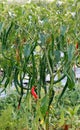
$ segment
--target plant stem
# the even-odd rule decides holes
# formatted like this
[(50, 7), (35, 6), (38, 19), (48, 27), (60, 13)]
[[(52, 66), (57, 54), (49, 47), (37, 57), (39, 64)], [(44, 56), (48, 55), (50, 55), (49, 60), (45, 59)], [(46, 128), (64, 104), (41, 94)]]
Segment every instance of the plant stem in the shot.
[[(49, 102), (52, 95), (53, 86), (54, 78), (53, 72), (49, 62), (48, 55), (47, 51), (45, 51), (45, 54), (47, 62), (48, 68), (50, 72), (50, 76), (51, 80), (50, 79), (51, 83), (50, 81), (49, 95)], [(48, 108), (46, 118), (46, 130), (49, 130), (49, 118), (50, 106), (48, 106)]]
[(47, 62), (48, 67), (50, 72), (50, 75), (53, 75), (53, 73), (49, 62), (48, 55), (47, 51), (45, 49), (45, 54)]

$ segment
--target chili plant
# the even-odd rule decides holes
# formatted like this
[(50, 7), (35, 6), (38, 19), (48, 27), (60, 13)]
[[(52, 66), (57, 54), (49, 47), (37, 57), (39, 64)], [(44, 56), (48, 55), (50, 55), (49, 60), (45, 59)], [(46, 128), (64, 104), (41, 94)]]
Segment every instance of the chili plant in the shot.
[[(80, 42), (79, 35), (80, 37), (79, 29), (80, 25), (79, 24), (79, 15), (80, 17), (79, 11), (80, 9), (78, 0), (74, 1), (76, 2), (72, 1), (60, 1), (55, 1), (51, 3), (48, 3), (44, 4), (44, 2), (33, 2), (25, 4), (20, 5), (14, 4), (1, 3), (1, 7), (0, 28), (0, 68), (1, 73), (0, 84), (1, 88), (3, 88), (2, 92), (13, 83), (17, 91), (20, 96), (18, 108), (20, 107), (21, 101), (24, 94), (29, 95), (30, 91), (33, 86), (36, 88), (37, 93), (35, 92), (39, 98), (36, 99), (41, 101), (40, 110), (44, 119), (46, 123), (46, 130), (50, 129), (49, 128), (49, 116), (50, 106), (52, 102), (55, 95), (55, 89), (58, 83), (62, 81), (65, 77), (67, 79), (65, 84), (59, 97), (58, 101), (60, 100), (67, 88), (72, 89), (74, 88), (75, 84), (75, 74), (73, 68), (73, 67), (75, 63), (79, 65), (80, 59), (79, 54), (80, 56)], [(42, 88), (44, 90), (44, 94), (42, 96), (41, 92)], [(49, 78), (47, 81), (46, 78), (49, 74)], [(55, 77), (57, 77), (56, 81)]]

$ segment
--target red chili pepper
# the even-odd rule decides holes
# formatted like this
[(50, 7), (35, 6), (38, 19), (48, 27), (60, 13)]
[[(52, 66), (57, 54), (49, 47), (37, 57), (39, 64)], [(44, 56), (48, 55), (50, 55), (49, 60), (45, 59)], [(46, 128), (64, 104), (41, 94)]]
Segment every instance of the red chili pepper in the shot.
[(78, 49), (79, 45), (78, 47), (78, 43), (76, 43), (76, 49)]
[(47, 110), (46, 115), (48, 115), (49, 114)]
[(38, 99), (38, 96), (35, 91), (36, 87), (34, 85), (31, 89), (31, 93), (34, 98), (34, 99)]
[(66, 124), (64, 127), (64, 130), (68, 130), (69, 129), (69, 125)]
[(18, 104), (18, 111), (20, 108), (20, 104)]
[(20, 109), (21, 99), (22, 101), (22, 96), (21, 96), (18, 103), (18, 111)]

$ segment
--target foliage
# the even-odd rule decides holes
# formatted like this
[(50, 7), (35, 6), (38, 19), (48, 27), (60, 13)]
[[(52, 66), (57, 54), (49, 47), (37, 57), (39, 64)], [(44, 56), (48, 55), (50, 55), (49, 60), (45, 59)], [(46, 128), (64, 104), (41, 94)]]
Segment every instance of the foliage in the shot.
[[(0, 110), (1, 108), (0, 115), (0, 129), (3, 130), (8, 130), (6, 129), (10, 130), (8, 129), (13, 130), (23, 130), (21, 129), (29, 130), (33, 129), (33, 130), (40, 128), (42, 128), (42, 126), (40, 122), (42, 122), (40, 121), (44, 119), (43, 118), (40, 112), (40, 102), (37, 103), (37, 106), (34, 105), (36, 105), (36, 101), (35, 103), (34, 101), (31, 97), (31, 95), (28, 95), (26, 99), (26, 95), (22, 101), (22, 103), (20, 107), (20, 109), (18, 109), (18, 98), (19, 98), (17, 94), (16, 93), (12, 93), (14, 94), (11, 94), (7, 97), (4, 99), (4, 98), (0, 100)], [(43, 128), (45, 127), (43, 124)], [(12, 101), (13, 99), (13, 103)], [(4, 119), (4, 123), (3, 121)]]
[(58, 100), (58, 93), (55, 97), (55, 99), (53, 105), (52, 107), (51, 105), (50, 117), (51, 115), (51, 120), (50, 122), (52, 123), (50, 123), (53, 127), (54, 128), (58, 130), (58, 129), (63, 128), (64, 130), (64, 126), (67, 125), (69, 126), (69, 129), (79, 129), (80, 127), (80, 96), (79, 94), (80, 90), (79, 85), (76, 85), (75, 90), (74, 89), (70, 91), (71, 90), (67, 90), (63, 96), (59, 104), (55, 105), (56, 104), (56, 100)]
[[(17, 129), (15, 130), (35, 130), (35, 127), (37, 130), (40, 129), (45, 129), (46, 124), (45, 124), (41, 109), (42, 107), (42, 100), (39, 100), (36, 106), (36, 101), (33, 100), (35, 99), (32, 99), (31, 95), (25, 96), (22, 101), (20, 109), (19, 110), (17, 106), (18, 104), (18, 97), (17, 93), (12, 93), (14, 94), (11, 94), (7, 97), (0, 100), (0, 110), (1, 108), (0, 115), (0, 129), (2, 130), (6, 130), (8, 129), (13, 130)], [(58, 105), (57, 107), (56, 103), (59, 95), (56, 92), (56, 95), (52, 104), (50, 107), (50, 122), (49, 126), (51, 130), (55, 129), (56, 130), (64, 129), (65, 125), (67, 125), (69, 126), (71, 130), (74, 129), (79, 129), (80, 123), (80, 101), (80, 90), (79, 85), (77, 86), (76, 84), (75, 90), (72, 91), (68, 90), (65, 93), (61, 101)], [(4, 119), (4, 123), (3, 121)], [(1, 109), (2, 108), (4, 109)], [(43, 110), (44, 112), (44, 109)]]

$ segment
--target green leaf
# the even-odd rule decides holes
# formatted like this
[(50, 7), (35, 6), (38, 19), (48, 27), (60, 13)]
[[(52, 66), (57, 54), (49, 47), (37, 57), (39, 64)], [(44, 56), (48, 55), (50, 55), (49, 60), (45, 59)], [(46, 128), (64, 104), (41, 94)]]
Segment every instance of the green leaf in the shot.
[(74, 114), (73, 108), (69, 107), (66, 112), (71, 118)]
[(68, 78), (68, 88), (72, 89), (74, 87), (75, 83), (75, 74), (73, 70), (71, 69), (70, 68), (68, 75), (69, 75)]
[(62, 27), (61, 25), (60, 32), (61, 30), (61, 35), (64, 36), (66, 32), (66, 26), (64, 24)]
[(64, 111), (62, 109), (59, 122), (59, 127), (63, 126), (65, 121), (64, 115)]
[(31, 52), (31, 45), (29, 44), (27, 44), (24, 49), (24, 55), (25, 57), (29, 57)]
[(77, 107), (76, 105), (74, 109), (74, 114), (78, 114), (77, 113), (80, 108), (80, 103)]
[(64, 94), (68, 86), (68, 81), (66, 81), (66, 83), (58, 99), (59, 102), (60, 100)]
[(56, 63), (57, 62), (59, 62), (60, 58), (60, 51), (58, 50), (57, 49), (54, 53)]
[(0, 31), (1, 33), (3, 23), (1, 21), (0, 24)]
[(71, 45), (68, 45), (67, 51), (68, 57), (68, 61), (71, 61), (73, 58), (75, 49), (73, 44), (69, 44)]
[(42, 98), (41, 102), (41, 106), (40, 109), (43, 116), (45, 116), (46, 112), (47, 112), (49, 100), (48, 95), (46, 95)]
[(39, 36), (41, 43), (41, 45), (44, 45), (45, 43), (45, 35), (42, 33), (40, 33)]

